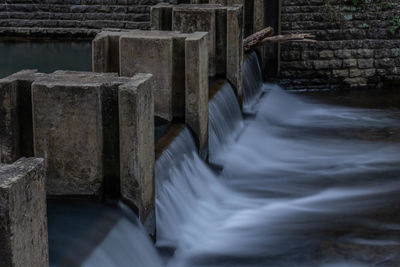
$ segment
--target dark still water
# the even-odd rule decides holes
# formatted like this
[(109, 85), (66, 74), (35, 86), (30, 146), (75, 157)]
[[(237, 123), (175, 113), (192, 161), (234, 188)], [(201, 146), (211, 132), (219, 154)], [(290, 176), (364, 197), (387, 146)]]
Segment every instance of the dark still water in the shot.
[(57, 70), (91, 71), (91, 41), (85, 41), (74, 42), (68, 41), (28, 41), (24, 42), (18, 41), (0, 41), (0, 79), (24, 69), (38, 69), (39, 72), (50, 73)]

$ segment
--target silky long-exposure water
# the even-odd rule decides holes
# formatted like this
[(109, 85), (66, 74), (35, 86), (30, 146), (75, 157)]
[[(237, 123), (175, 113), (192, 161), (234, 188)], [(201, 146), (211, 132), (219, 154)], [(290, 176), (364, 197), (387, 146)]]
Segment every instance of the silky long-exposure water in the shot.
[[(231, 116), (238, 112), (237, 100), (222, 96), (232, 93), (225, 88), (220, 93), (220, 97), (210, 102), (210, 143), (215, 147), (210, 150), (210, 162), (219, 166), (216, 172), (198, 156), (195, 148), (167, 150), (168, 158), (160, 169), (164, 180), (162, 190), (158, 190), (157, 214), (162, 220), (157, 225), (157, 246), (168, 247), (175, 253), (168, 259), (168, 266), (392, 266), (400, 266), (400, 109), (385, 110), (344, 107), (323, 104), (309, 98), (289, 94), (275, 85), (262, 85), (259, 93), (266, 92), (259, 101), (252, 100), (251, 113), (257, 114), (244, 120), (237, 116)], [(194, 144), (188, 131), (184, 131), (179, 142)], [(180, 155), (180, 161), (174, 161), (173, 153)]]

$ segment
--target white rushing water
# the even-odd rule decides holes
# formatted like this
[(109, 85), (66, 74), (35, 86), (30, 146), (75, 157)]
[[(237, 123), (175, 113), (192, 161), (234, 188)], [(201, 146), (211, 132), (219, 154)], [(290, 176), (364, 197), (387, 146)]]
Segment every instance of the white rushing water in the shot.
[(209, 161), (215, 164), (218, 164), (220, 160), (217, 156), (219, 153), (234, 143), (244, 126), (243, 119), (237, 99), (231, 86), (227, 81), (209, 102)]
[[(400, 128), (400, 121), (394, 112), (390, 115), (384, 111), (328, 106), (290, 95), (277, 87), (271, 87), (270, 91), (256, 105), (257, 115), (247, 120), (243, 129), (236, 137), (226, 136), (231, 140), (221, 149), (212, 151), (211, 159), (217, 159), (223, 171), (217, 174), (200, 159), (194, 148), (176, 153), (184, 155), (182, 161), (171, 160), (161, 172), (168, 173), (168, 181), (158, 193), (157, 211), (162, 221), (157, 225), (158, 245), (175, 249), (175, 253), (169, 262), (169, 266), (368, 266), (375, 264), (394, 266), (399, 263), (400, 225), (399, 211), (400, 195), (400, 145), (385, 138), (386, 132)], [(227, 124), (240, 128), (244, 125), (232, 123), (232, 110), (237, 104), (226, 103), (230, 108), (224, 109), (210, 121), (210, 144), (221, 144)], [(376, 254), (368, 252), (376, 249), (380, 252)], [(192, 138), (186, 134), (186, 140)], [(382, 230), (389, 225), (390, 229)]]

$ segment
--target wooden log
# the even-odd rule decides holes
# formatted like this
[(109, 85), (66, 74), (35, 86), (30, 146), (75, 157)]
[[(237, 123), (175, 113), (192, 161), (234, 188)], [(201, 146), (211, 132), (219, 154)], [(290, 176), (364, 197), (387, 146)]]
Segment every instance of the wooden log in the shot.
[(243, 47), (245, 52), (249, 51), (250, 50), (256, 46), (259, 43), (266, 38), (273, 35), (274, 33), (274, 29), (271, 27), (267, 27), (262, 30), (255, 33), (249, 36), (243, 40)]
[(260, 44), (267, 43), (275, 43), (298, 42), (309, 42), (313, 43), (317, 41), (314, 40), (315, 36), (311, 34), (303, 33), (295, 34), (279, 35), (271, 36), (275, 33), (272, 27), (267, 27), (260, 31), (255, 33), (244, 39), (243, 46), (244, 52), (248, 52), (256, 46)]
[(264, 39), (259, 42), (262, 43), (275, 43), (296, 42), (315, 42), (317, 41), (311, 38), (315, 38), (315, 36), (310, 34), (289, 34), (287, 35), (278, 35), (264, 38)]

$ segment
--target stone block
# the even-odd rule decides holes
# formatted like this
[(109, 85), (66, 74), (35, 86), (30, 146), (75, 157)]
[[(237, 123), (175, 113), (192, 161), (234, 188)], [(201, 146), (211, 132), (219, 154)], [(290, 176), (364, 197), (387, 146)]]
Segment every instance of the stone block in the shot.
[(186, 82), (185, 105), (185, 123), (197, 134), (200, 150), (206, 147), (208, 140), (208, 68), (207, 45), (207, 33), (196, 33), (187, 38), (185, 42), (186, 59), (185, 63), (186, 69)]
[(355, 78), (348, 78), (344, 79), (344, 83), (351, 87), (355, 87), (355, 88), (359, 87), (363, 87), (367, 85), (367, 80), (364, 78), (357, 77)]
[(332, 59), (334, 56), (334, 54), (332, 50), (324, 50), (319, 52), (319, 57), (322, 59)]
[(349, 77), (352, 78), (361, 76), (362, 72), (360, 69), (356, 68), (351, 68), (349, 71)]
[(243, 55), (243, 43), (242, 10), (242, 6), (227, 7), (227, 56), (226, 63), (227, 67), (226, 72), (226, 76), (227, 80), (231, 83), (236, 92), (236, 93), (240, 100), (242, 96), (242, 87), (243, 79), (242, 75)]
[(349, 76), (349, 70), (347, 69), (341, 69), (339, 70), (333, 70), (332, 73), (333, 77), (338, 78), (350, 77)]
[(31, 84), (34, 79), (42, 75), (33, 70), (24, 70), (0, 80), (0, 163), (11, 163), (13, 162), (22, 156), (33, 156), (32, 118), (31, 101)]
[(151, 89), (151, 74), (136, 74), (133, 79), (134, 81), (120, 86), (118, 95), (119, 103), (119, 121), (120, 170), (121, 195), (124, 200), (138, 208), (140, 218), (143, 222), (154, 207), (154, 185), (153, 176), (155, 155), (154, 140), (154, 115), (153, 92)]
[(49, 266), (48, 253), (48, 243), (45, 182), (45, 173), (42, 159), (28, 158), (22, 158), (12, 164), (0, 166), (0, 252), (1, 266), (14, 267), (39, 266), (44, 267)]
[(361, 69), (365, 69), (372, 68), (374, 65), (374, 59), (360, 59), (356, 60), (358, 61), (358, 67)]
[(350, 67), (357, 67), (357, 60), (355, 59), (344, 59), (343, 62), (343, 67), (347, 68)]
[(35, 80), (32, 85), (33, 134), (34, 138), (34, 147), (35, 157), (44, 157), (46, 169), (46, 187), (49, 195), (100, 195), (103, 183), (103, 175), (106, 179), (118, 179), (119, 174), (118, 117), (118, 86), (131, 80), (130, 79), (117, 77), (118, 74), (63, 71), (58, 71)]
[(209, 69), (209, 76), (215, 76), (217, 72), (216, 71), (216, 40), (217, 36), (216, 27), (216, 5), (179, 5), (174, 7), (173, 11), (172, 26), (172, 30), (177, 31), (184, 33), (205, 32), (209, 33), (208, 37)]

